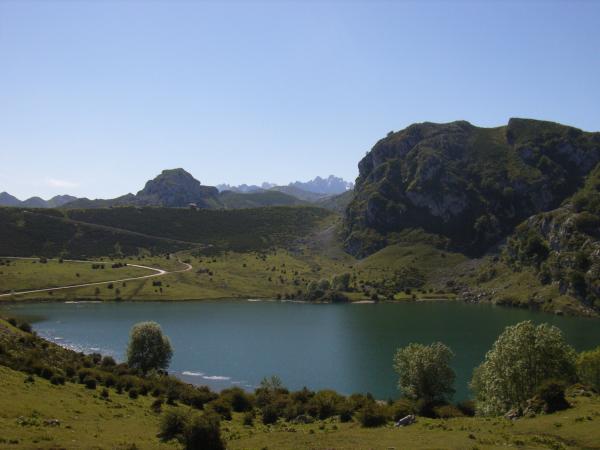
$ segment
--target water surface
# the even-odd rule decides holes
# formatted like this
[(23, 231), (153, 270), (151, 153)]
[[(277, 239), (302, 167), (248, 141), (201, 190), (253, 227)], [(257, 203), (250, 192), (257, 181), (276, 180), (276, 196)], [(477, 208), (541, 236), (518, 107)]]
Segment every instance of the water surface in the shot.
[(327, 305), (275, 302), (222, 301), (142, 303), (40, 303), (11, 305), (5, 313), (34, 319), (34, 328), (41, 335), (63, 345), (85, 352), (101, 352), (123, 360), (130, 327), (137, 322), (151, 320), (158, 322), (171, 340), (175, 350), (171, 371), (187, 381), (199, 384), (206, 384), (216, 389), (237, 385), (252, 389), (266, 376), (278, 375), (288, 388), (297, 389), (306, 386), (312, 389), (332, 388), (342, 393), (369, 392), (382, 399), (397, 397), (396, 376), (392, 368), (392, 358), (396, 348), (412, 342), (428, 343), (442, 341), (451, 347), (456, 354), (453, 364), (457, 374), (457, 400), (469, 397), (468, 384), (473, 368), (481, 362), (485, 354), (504, 327), (528, 319), (538, 323), (546, 322), (559, 326), (564, 332), (568, 341), (579, 351), (600, 345), (600, 321), (584, 318), (561, 317), (524, 310), (449, 302), (426, 302), (395, 304)]

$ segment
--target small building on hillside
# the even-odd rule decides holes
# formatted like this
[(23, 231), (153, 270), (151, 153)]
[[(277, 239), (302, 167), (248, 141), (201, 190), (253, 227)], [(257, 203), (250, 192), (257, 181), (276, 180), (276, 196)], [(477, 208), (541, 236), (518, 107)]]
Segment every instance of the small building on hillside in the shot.
[(188, 206), (189, 209), (193, 210), (197, 210), (198, 208), (197, 204), (195, 203), (189, 203)]

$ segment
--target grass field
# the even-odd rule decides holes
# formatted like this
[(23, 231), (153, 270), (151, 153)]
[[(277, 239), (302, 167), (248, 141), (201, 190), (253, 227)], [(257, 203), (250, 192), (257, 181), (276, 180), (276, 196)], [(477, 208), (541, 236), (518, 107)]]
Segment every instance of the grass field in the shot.
[[(32, 260), (22, 259), (3, 259), (4, 265), (0, 266), (0, 292), (5, 292), (70, 285), (87, 283), (147, 275), (153, 273), (153, 271), (141, 268), (129, 266), (115, 268), (111, 267), (114, 262), (108, 261), (95, 263), (87, 262), (60, 262), (56, 260), (49, 260), (44, 263), (37, 259)], [(93, 269), (93, 264), (102, 264), (104, 268)]]
[[(477, 418), (433, 419), (419, 418), (416, 424), (403, 428), (389, 426), (371, 429), (363, 428), (356, 422), (342, 423), (336, 418), (309, 424), (295, 424), (283, 422), (268, 426), (261, 425), (258, 417), (253, 426), (243, 426), (242, 414), (234, 414), (232, 421), (222, 421), (222, 434), (229, 450), (256, 449), (286, 450), (291, 449), (447, 449), (540, 448), (551, 449), (600, 448), (600, 398), (579, 396), (568, 398), (574, 407), (563, 412), (512, 421), (501, 418)], [(109, 400), (101, 399), (98, 390), (88, 390), (83, 385), (67, 383), (63, 386), (55, 386), (37, 376), (34, 383), (24, 383), (25, 374), (0, 366), (0, 447), (19, 449), (101, 449), (156, 449), (179, 448), (177, 443), (162, 443), (156, 438), (161, 413), (151, 412), (152, 397), (139, 396), (135, 401), (110, 389)], [(53, 427), (46, 422), (57, 419), (59, 424)], [(181, 405), (176, 407), (185, 410), (189, 408)], [(165, 406), (163, 412), (173, 407)]]

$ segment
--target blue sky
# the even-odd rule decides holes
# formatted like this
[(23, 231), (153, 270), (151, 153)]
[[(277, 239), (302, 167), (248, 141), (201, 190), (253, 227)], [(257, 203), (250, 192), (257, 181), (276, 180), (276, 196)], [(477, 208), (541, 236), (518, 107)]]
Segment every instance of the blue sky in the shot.
[(354, 180), (359, 159), (386, 133), (420, 121), (446, 122), (463, 118), (481, 126), (500, 126), (513, 116), (553, 120), (589, 130), (600, 130), (600, 2), (510, 1), (465, 2), (279, 1), (259, 2), (129, 1), (125, 2), (87, 1), (0, 1), (0, 188), (22, 198), (34, 195), (48, 197), (58, 193), (107, 198), (141, 189), (144, 182), (165, 168), (184, 167), (205, 184), (274, 182), (281, 183), (333, 174)]

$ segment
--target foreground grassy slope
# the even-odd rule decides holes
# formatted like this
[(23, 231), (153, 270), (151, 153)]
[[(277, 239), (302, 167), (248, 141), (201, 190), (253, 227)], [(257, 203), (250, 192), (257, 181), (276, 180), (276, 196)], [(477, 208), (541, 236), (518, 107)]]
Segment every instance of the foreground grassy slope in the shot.
[[(596, 397), (569, 397), (574, 407), (563, 412), (512, 421), (501, 418), (458, 418), (446, 420), (419, 418), (417, 424), (404, 428), (387, 427), (372, 429), (361, 428), (356, 422), (341, 423), (335, 418), (310, 424), (294, 424), (283, 422), (269, 426), (259, 425), (243, 426), (242, 414), (234, 414), (232, 421), (222, 421), (222, 433), (229, 449), (296, 449), (300, 448), (329, 449), (376, 449), (405, 448), (420, 449), (443, 448), (461, 449), (470, 448), (550, 448), (555, 449), (600, 448), (600, 399)], [(0, 366), (0, 405), (0, 447), (17, 449), (96, 448), (127, 449), (133, 448), (146, 449), (181, 448), (175, 443), (162, 443), (156, 438), (160, 417), (166, 410), (176, 408), (187, 411), (187, 406), (163, 407), (163, 413), (151, 412), (152, 398), (141, 396), (134, 400), (111, 389), (109, 400), (102, 399), (96, 390), (86, 389), (83, 385), (67, 383), (63, 386), (54, 386), (48, 381), (35, 376), (35, 383), (24, 383), (25, 374)], [(44, 423), (56, 419), (60, 425), (51, 426)]]

